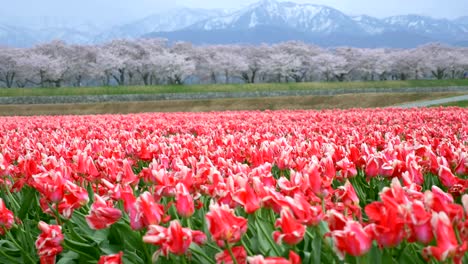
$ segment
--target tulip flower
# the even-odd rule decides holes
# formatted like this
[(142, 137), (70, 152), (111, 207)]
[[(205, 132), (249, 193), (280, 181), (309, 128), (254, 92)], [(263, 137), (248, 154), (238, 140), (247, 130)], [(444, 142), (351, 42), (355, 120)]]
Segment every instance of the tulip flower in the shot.
[(245, 184), (245, 187), (239, 190), (234, 194), (233, 199), (238, 203), (245, 209), (246, 213), (251, 214), (253, 213), (261, 207), (261, 201), (257, 194), (256, 194), (254, 190), (249, 184)]
[(367, 253), (371, 249), (372, 245), (372, 233), (369, 227), (363, 228), (359, 222), (349, 220), (343, 230), (337, 230), (333, 231), (328, 235), (332, 237), (334, 243), (333, 244), (335, 251), (339, 257), (343, 260), (346, 254), (353, 256), (361, 256)]
[(61, 244), (64, 239), (61, 229), (60, 225), (49, 225), (41, 220), (38, 225), (39, 229), (42, 233), (39, 236), (35, 243), (38, 255), (39, 255), (41, 264), (51, 264), (55, 263), (56, 254), (57, 255), (61, 253), (63, 249)]
[(466, 253), (468, 242), (465, 240), (460, 246), (456, 237), (454, 229), (448, 217), (443, 211), (439, 213), (434, 213), (432, 218), (431, 223), (434, 233), (436, 240), (436, 246), (431, 246), (424, 248), (423, 252), (423, 256), (427, 257), (432, 256), (437, 260), (442, 262), (452, 258), (457, 262), (463, 258), (464, 251)]
[(247, 257), (247, 262), (250, 264), (301, 264), (301, 260), (299, 255), (297, 255), (294, 251), (290, 251), (289, 254), (289, 260), (281, 257), (265, 257), (260, 255), (249, 257)]
[(122, 251), (117, 254), (114, 254), (105, 256), (101, 256), (97, 264), (121, 264), (123, 263), (122, 259), (123, 253)]
[(0, 198), (0, 236), (4, 235), (7, 230), (11, 229), (14, 223), (14, 217), (13, 212), (6, 208), (4, 201)]
[(137, 198), (133, 206), (130, 211), (130, 220), (131, 228), (135, 230), (141, 229), (150, 225), (158, 225), (163, 219), (164, 215), (163, 206), (156, 203), (152, 195), (148, 192), (144, 192)]
[(213, 238), (220, 247), (225, 247), (227, 243), (232, 244), (238, 242), (241, 238), (247, 231), (247, 219), (240, 217), (235, 216), (234, 211), (225, 205), (212, 204), (210, 207), (210, 211), (206, 214), (206, 218), (209, 230)]
[(287, 209), (283, 209), (281, 213), (281, 217), (275, 222), (275, 227), (281, 228), (281, 232), (277, 231), (273, 232), (273, 237), (276, 243), (280, 244), (283, 242), (289, 245), (294, 245), (298, 243), (303, 239), (305, 232), (305, 226), (297, 221), (294, 217), (293, 213)]
[[(244, 247), (242, 246), (237, 246), (232, 248), (232, 252), (235, 259), (238, 264), (242, 264), (246, 263), (247, 259), (247, 253)], [(227, 249), (222, 252), (218, 253), (215, 255), (215, 259), (217, 264), (234, 264), (234, 262), (230, 254), (228, 249)]]
[(187, 218), (191, 216), (193, 214), (195, 209), (194, 204), (193, 198), (189, 192), (186, 186), (182, 183), (178, 183), (176, 186), (176, 201), (175, 206), (177, 211), (180, 216)]
[(95, 200), (91, 208), (90, 212), (88, 216), (86, 216), (86, 220), (90, 228), (97, 230), (106, 228), (118, 221), (122, 217), (122, 212), (118, 209), (113, 208), (113, 207), (108, 205), (104, 199), (98, 195), (94, 195)]
[(433, 239), (433, 235), (431, 223), (432, 215), (431, 213), (426, 211), (422, 202), (418, 201), (414, 201), (411, 206), (411, 213), (408, 225), (410, 229), (411, 233), (409, 239), (407, 240), (411, 242), (416, 241), (426, 244), (430, 243)]
[(148, 227), (148, 231), (143, 238), (144, 243), (150, 243), (155, 245), (160, 246), (160, 250), (163, 255), (166, 256), (170, 253), (177, 255), (185, 255), (191, 243), (194, 242), (200, 245), (205, 243), (206, 239), (205, 235), (199, 231), (194, 231), (187, 228), (183, 228), (177, 220), (175, 220), (170, 222), (169, 228), (164, 227), (156, 225), (151, 225)]

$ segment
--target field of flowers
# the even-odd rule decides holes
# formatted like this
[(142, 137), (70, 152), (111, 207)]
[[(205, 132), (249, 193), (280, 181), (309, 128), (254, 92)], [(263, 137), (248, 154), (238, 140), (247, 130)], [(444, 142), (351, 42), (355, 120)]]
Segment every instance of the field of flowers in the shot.
[(157, 263), (357, 263), (468, 263), (468, 110), (459, 108), (405, 109), (194, 113), (40, 117), (0, 117), (0, 263)]

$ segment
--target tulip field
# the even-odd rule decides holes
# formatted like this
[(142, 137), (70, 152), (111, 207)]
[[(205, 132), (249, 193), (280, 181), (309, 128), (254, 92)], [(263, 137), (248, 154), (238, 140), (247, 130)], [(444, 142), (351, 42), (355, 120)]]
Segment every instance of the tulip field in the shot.
[(208, 263), (242, 264), (317, 263), (413, 263), (468, 263), (468, 110), (456, 107), (422, 109), (364, 109), (309, 111), (263, 111), (188, 113), (156, 113), (125, 115), (7, 117), (0, 117), (0, 263)]

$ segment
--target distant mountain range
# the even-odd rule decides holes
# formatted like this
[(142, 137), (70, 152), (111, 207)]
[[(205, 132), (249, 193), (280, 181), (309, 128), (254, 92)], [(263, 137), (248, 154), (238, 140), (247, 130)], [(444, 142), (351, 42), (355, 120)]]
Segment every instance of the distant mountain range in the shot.
[(347, 15), (333, 8), (321, 5), (281, 2), (273, 0), (264, 0), (239, 10), (233, 11), (194, 9), (184, 8), (150, 16), (134, 22), (104, 30), (99, 30), (91, 25), (67, 26), (50, 27), (38, 29), (10, 26), (0, 23), (0, 45), (23, 47), (60, 38), (68, 43), (87, 44), (101, 43), (119, 38), (159, 37), (166, 38), (170, 41), (187, 41), (197, 44), (224, 44), (239, 43), (246, 44), (273, 43), (291, 40), (297, 40), (315, 44), (326, 47), (340, 46), (409, 48), (432, 42), (439, 42), (455, 45), (468, 46), (468, 16), (452, 20), (440, 19), (417, 15), (406, 15), (394, 16), (381, 19), (365, 15), (355, 16)]

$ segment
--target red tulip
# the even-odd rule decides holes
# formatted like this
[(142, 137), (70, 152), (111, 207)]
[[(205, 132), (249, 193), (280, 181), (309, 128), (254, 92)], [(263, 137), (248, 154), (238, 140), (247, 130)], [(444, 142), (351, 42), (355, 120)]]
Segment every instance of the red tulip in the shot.
[(381, 202), (374, 202), (369, 204), (365, 207), (365, 211), (369, 218), (369, 219), (373, 224), (368, 227), (372, 229), (373, 236), (381, 247), (393, 247), (397, 245), (404, 239), (405, 235), (405, 220), (401, 216), (398, 211), (398, 210)]
[(464, 152), (460, 155), (458, 163), (455, 169), (455, 173), (459, 174), (460, 175), (468, 175), (468, 154), (467, 154)]
[(372, 245), (372, 233), (369, 226), (363, 229), (359, 222), (349, 220), (343, 230), (336, 230), (331, 232), (330, 235), (333, 240), (333, 245), (337, 254), (340, 258), (340, 259), (344, 259), (346, 253), (347, 254), (353, 256), (361, 256), (367, 253), (371, 249)]
[(39, 228), (42, 233), (39, 236), (35, 243), (38, 255), (39, 255), (41, 264), (51, 264), (55, 263), (55, 256), (62, 252), (63, 248), (62, 248), (61, 244), (64, 239), (61, 229), (60, 225), (49, 225), (42, 221), (40, 221), (38, 225)]
[(343, 230), (345, 227), (349, 219), (348, 219), (341, 213), (334, 209), (332, 209), (327, 211), (325, 218), (329, 226), (330, 231), (339, 230)]
[(168, 241), (167, 246), (170, 252), (176, 255), (182, 255), (186, 253), (192, 241), (191, 233), (189, 229), (182, 228), (182, 227), (178, 221), (172, 221), (166, 233)]
[(427, 257), (431, 256), (440, 261), (445, 261), (448, 259), (454, 258), (455, 261), (461, 263), (461, 259), (464, 253), (467, 249), (467, 243), (466, 239), (461, 246), (458, 243), (453, 226), (448, 217), (443, 211), (439, 213), (434, 213), (431, 222), (432, 226), (436, 240), (436, 246), (431, 246), (424, 248), (423, 252), (423, 256)]
[(4, 201), (0, 198), (0, 236), (4, 235), (6, 231), (7, 231), (12, 228), (12, 227), (14, 223), (14, 216), (13, 212), (6, 208)]
[(432, 214), (426, 211), (422, 202), (418, 201), (414, 201), (411, 206), (411, 213), (409, 217), (409, 227), (411, 231), (411, 237), (407, 240), (411, 242), (416, 241), (426, 244), (431, 242), (433, 238), (432, 226), (431, 224)]
[(451, 187), (456, 184), (462, 181), (461, 180), (461, 179), (454, 175), (448, 167), (441, 165), (439, 169), (438, 175), (440, 180), (443, 185), (447, 187)]
[[(232, 248), (232, 252), (238, 264), (243, 264), (247, 263), (247, 254), (245, 248), (242, 246), (237, 246)], [(233, 264), (234, 262), (228, 250), (227, 249), (222, 252), (218, 253), (215, 255), (216, 263), (219, 264)]]
[(122, 212), (118, 209), (116, 209), (111, 206), (109, 206), (103, 198), (96, 194), (94, 197), (95, 201), (91, 207), (90, 212), (88, 216), (86, 216), (86, 220), (91, 229), (97, 230), (106, 228), (118, 221), (122, 217)]
[(247, 230), (247, 219), (240, 217), (235, 216), (234, 211), (225, 205), (220, 206), (216, 204), (212, 204), (210, 207), (210, 210), (206, 215), (207, 222), (209, 230), (213, 238), (220, 247), (226, 247), (225, 242), (230, 244), (238, 242)]
[(353, 177), (357, 175), (357, 171), (356, 167), (354, 163), (349, 161), (349, 159), (345, 157), (345, 158), (341, 160), (336, 162), (336, 164), (340, 170), (339, 171), (340, 177), (345, 179), (348, 178)]
[(122, 259), (123, 253), (122, 251), (117, 254), (109, 255), (105, 256), (101, 256), (97, 264), (121, 264), (123, 263)]
[(367, 177), (375, 177), (379, 175), (379, 168), (380, 166), (378, 161), (375, 157), (371, 156), (372, 157), (369, 157), (366, 163), (365, 173)]
[(465, 213), (465, 214), (467, 217), (468, 219), (468, 194), (466, 194), (462, 196), (462, 202)]
[(291, 210), (298, 222), (305, 225), (310, 226), (314, 226), (319, 224), (323, 217), (322, 209), (321, 205), (317, 205), (313, 206), (307, 201), (303, 194), (299, 193), (295, 193), (294, 198), (290, 197), (285, 197), (285, 201), (287, 205)]
[(246, 213), (251, 214), (253, 213), (261, 207), (261, 201), (257, 194), (255, 192), (253, 188), (247, 183), (246, 183), (244, 188), (241, 189), (235, 192), (233, 199), (243, 207)]
[(463, 208), (461, 205), (454, 203), (453, 197), (449, 194), (446, 193), (437, 186), (432, 186), (431, 191), (426, 191), (425, 193), (424, 202), (428, 208), (432, 209), (436, 212), (445, 212), (451, 221), (457, 221), (463, 218)]
[(273, 232), (273, 237), (276, 243), (280, 244), (283, 242), (289, 245), (294, 245), (298, 243), (303, 239), (305, 232), (305, 226), (299, 223), (294, 217), (291, 211), (287, 209), (283, 209), (281, 212), (281, 217), (275, 222), (275, 227), (281, 228), (281, 232), (277, 231)]
[(189, 192), (186, 186), (182, 183), (178, 183), (176, 186), (176, 201), (175, 206), (177, 211), (180, 216), (187, 218), (193, 215), (195, 209), (194, 207), (194, 203), (193, 198)]
[(161, 251), (164, 256), (166, 256), (170, 253), (177, 255), (185, 255), (189, 247), (192, 242), (196, 242), (197, 244), (201, 244), (206, 241), (206, 237), (201, 232), (193, 231), (187, 228), (183, 228), (177, 220), (175, 220), (170, 222), (169, 228), (164, 227), (156, 225), (151, 225), (148, 227), (148, 231), (143, 238), (144, 243), (150, 243), (159, 246)]
[(130, 220), (131, 228), (135, 230), (141, 229), (150, 225), (158, 225), (163, 219), (164, 213), (162, 205), (156, 203), (152, 195), (148, 192), (144, 192), (137, 198), (133, 206), (130, 211)]
[(40, 192), (49, 202), (56, 203), (60, 202), (63, 198), (65, 192), (64, 187), (66, 180), (62, 176), (60, 172), (52, 171), (46, 173), (37, 174), (32, 177), (32, 186)]
[(347, 180), (344, 186), (341, 186), (336, 189), (334, 194), (337, 199), (337, 200), (342, 202), (347, 206), (359, 206), (359, 197), (358, 197), (354, 188), (351, 183)]
[(308, 186), (312, 192), (318, 196), (321, 196), (323, 187), (322, 186), (322, 182), (325, 179), (321, 177), (320, 169), (320, 165), (318, 161), (314, 162), (312, 161), (307, 165), (303, 168), (302, 173), (304, 176), (308, 184)]
[(270, 257), (264, 258), (266, 257), (259, 255), (250, 257), (246, 257), (249, 264), (301, 264), (301, 260), (299, 255), (297, 255), (294, 251), (290, 251), (289, 254), (289, 260), (281, 257)]

